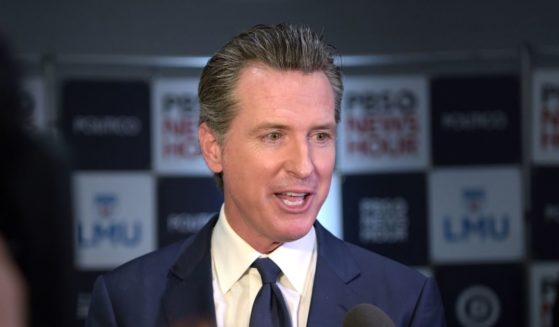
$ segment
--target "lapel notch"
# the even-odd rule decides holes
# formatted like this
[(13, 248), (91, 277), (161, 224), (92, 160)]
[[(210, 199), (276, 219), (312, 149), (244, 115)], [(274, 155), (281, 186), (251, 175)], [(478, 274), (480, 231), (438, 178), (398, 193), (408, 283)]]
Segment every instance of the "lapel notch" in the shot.
[(308, 326), (318, 326), (341, 325), (346, 313), (350, 308), (359, 303), (359, 297), (350, 286), (353, 281), (359, 278), (360, 274), (360, 270), (357, 264), (349, 253), (344, 242), (335, 237), (316, 221), (315, 226), (317, 233), (318, 254), (317, 252), (317, 263), (311, 304), (308, 321)]
[(211, 256), (210, 247), (212, 230), (217, 220), (217, 214), (193, 237), (192, 241), (186, 244), (175, 263), (170, 270), (168, 276), (167, 286), (162, 298), (163, 311), (164, 311), (168, 325), (173, 327), (194, 326), (215, 326), (215, 309), (213, 301), (213, 294), (211, 264)]

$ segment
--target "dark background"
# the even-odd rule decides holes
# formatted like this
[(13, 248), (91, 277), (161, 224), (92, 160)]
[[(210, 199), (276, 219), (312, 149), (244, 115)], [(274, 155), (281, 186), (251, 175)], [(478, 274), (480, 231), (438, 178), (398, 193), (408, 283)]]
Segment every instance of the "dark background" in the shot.
[(537, 46), (556, 45), (559, 28), (557, 13), (559, 6), (556, 1), (504, 1), (446, 1), (438, 0), (416, 1), (309, 0), (304, 1), (290, 0), (172, 0), (163, 2), (126, 0), (120, 1), (61, 1), (5, 0), (0, 3), (0, 23), (14, 39), (18, 51), (24, 53), (121, 54), (165, 55), (208, 55), (232, 36), (249, 26), (259, 23), (272, 23), (284, 21), (305, 23), (317, 30), (323, 30), (330, 41), (345, 54), (367, 54), (515, 48), (524, 42)]
[[(155, 74), (198, 76), (199, 68), (162, 64), (161, 58), (175, 57), (209, 56), (231, 37), (253, 24), (282, 22), (303, 23), (325, 34), (327, 41), (335, 45), (343, 55), (369, 55), (369, 64), (354, 66), (347, 59), (345, 67), (346, 74), (360, 75), (380, 73), (423, 73), (437, 78), (430, 80), (430, 91), (436, 90), (438, 81), (464, 75), (485, 76), (495, 73), (517, 77), (511, 98), (520, 99), (520, 119), (515, 121), (516, 132), (501, 153), (495, 149), (490, 160), (482, 160), (473, 152), (462, 158), (457, 158), (433, 142), (431, 151), (433, 164), (448, 165), (510, 163), (522, 169), (524, 185), (527, 253), (523, 262), (489, 265), (467, 264), (430, 267), (440, 285), (450, 326), (458, 326), (454, 313), (454, 304), (459, 293), (470, 284), (489, 284), (504, 297), (502, 323), (512, 326), (528, 326), (530, 303), (527, 281), (532, 264), (544, 260), (555, 263), (559, 260), (556, 241), (558, 225), (543, 221), (543, 205), (557, 202), (558, 168), (532, 165), (527, 145), (530, 134), (521, 133), (529, 124), (530, 108), (526, 88), (529, 78), (525, 73), (536, 67), (559, 67), (559, 1), (447, 1), (437, 0), (415, 1), (255, 0), (89, 1), (0, 0), (0, 29), (10, 37), (15, 52), (26, 73), (46, 76), (48, 86), (47, 105), (48, 127), (61, 128), (60, 109), (64, 101), (63, 82), (70, 80), (93, 78), (148, 81)], [(401, 193), (392, 189), (404, 188), (401, 194), (425, 200), (426, 196), (421, 190), (431, 166), (414, 178), (414, 185), (406, 184), (407, 175), (374, 176), (367, 180), (353, 176), (342, 182), (343, 187), (355, 187), (353, 196)], [(193, 181), (194, 188), (185, 185), (186, 180), (174, 181), (172, 176), (159, 179), (159, 204), (168, 199), (171, 210), (182, 210), (181, 199), (164, 196), (169, 189), (203, 191), (219, 199), (219, 192), (210, 191), (211, 179)], [(76, 316), (83, 317), (92, 283), (100, 271), (82, 271), (77, 275)], [(427, 244), (412, 249), (421, 254), (409, 257), (410, 249), (374, 248), (396, 259), (413, 264), (426, 265)], [(149, 169), (153, 159), (144, 156), (125, 169)], [(219, 205), (217, 201), (191, 210), (206, 211)], [(178, 239), (180, 235), (159, 235), (160, 241)], [(420, 215), (428, 215), (429, 208), (420, 207)], [(68, 234), (69, 226), (60, 226), (59, 232)], [(82, 168), (99, 169), (86, 161)], [(165, 212), (159, 211), (158, 216), (160, 227)], [(343, 212), (353, 216), (350, 208)], [(425, 234), (417, 238), (426, 242)], [(80, 149), (87, 155), (91, 149)], [(79, 318), (75, 326), (83, 325)], [(369, 184), (380, 188), (369, 188)]]

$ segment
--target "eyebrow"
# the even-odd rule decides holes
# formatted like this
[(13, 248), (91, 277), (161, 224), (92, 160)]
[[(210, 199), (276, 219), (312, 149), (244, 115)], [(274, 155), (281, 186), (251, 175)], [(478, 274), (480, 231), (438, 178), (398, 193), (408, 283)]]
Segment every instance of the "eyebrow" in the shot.
[[(289, 130), (290, 128), (288, 125), (279, 123), (269, 122), (265, 122), (250, 131), (249, 134), (256, 135), (263, 131), (268, 130)], [(335, 122), (331, 123), (319, 124), (312, 127), (311, 130), (327, 130), (335, 132), (337, 128), (337, 124)]]

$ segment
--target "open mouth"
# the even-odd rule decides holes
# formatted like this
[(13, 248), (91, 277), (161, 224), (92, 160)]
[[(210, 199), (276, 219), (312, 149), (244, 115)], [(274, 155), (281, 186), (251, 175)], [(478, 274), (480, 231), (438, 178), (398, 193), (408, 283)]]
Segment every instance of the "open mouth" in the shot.
[(284, 192), (280, 193), (276, 193), (276, 196), (287, 206), (291, 207), (300, 206), (304, 204), (306, 199), (311, 194), (309, 193), (305, 193), (287, 192)]

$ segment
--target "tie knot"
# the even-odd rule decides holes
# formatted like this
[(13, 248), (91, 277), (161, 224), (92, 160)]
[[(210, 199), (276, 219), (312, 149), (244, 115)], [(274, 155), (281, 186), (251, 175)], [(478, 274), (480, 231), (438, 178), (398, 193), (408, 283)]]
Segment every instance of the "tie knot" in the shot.
[(258, 258), (253, 262), (252, 267), (254, 267), (258, 270), (262, 280), (263, 284), (275, 283), (281, 271), (281, 270), (271, 259), (267, 258)]

